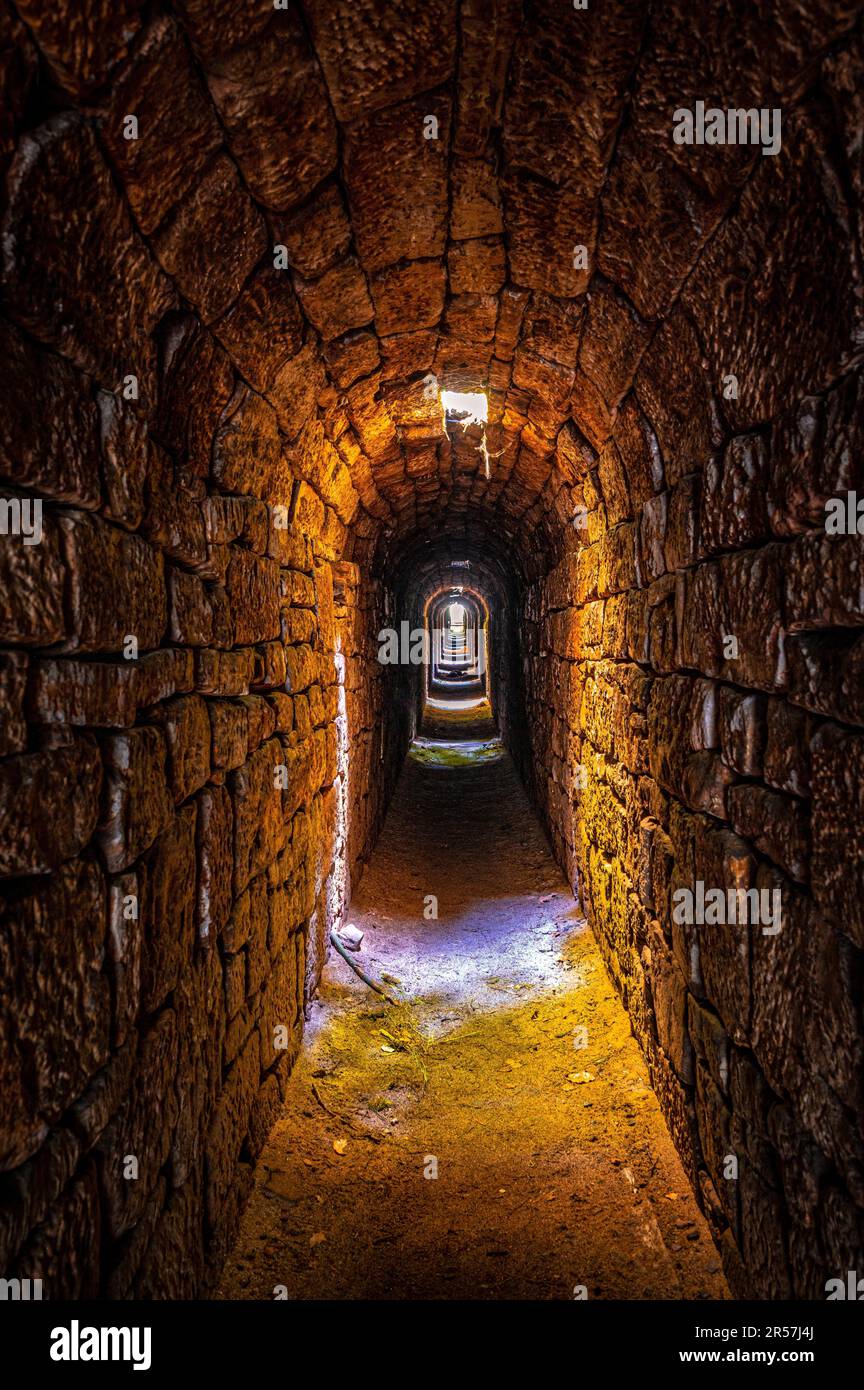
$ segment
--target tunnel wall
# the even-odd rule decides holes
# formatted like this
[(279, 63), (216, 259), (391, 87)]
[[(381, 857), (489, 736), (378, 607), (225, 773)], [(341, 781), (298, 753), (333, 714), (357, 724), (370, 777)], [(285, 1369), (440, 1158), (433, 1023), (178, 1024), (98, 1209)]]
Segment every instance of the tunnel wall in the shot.
[[(43, 506), (39, 544), (6, 527), (0, 542), (0, 821), (0, 967), (4, 1141), (0, 1158), (0, 1275), (43, 1279), (45, 1297), (191, 1297), (210, 1288), (233, 1234), (302, 1032), (304, 1007), (320, 973), (328, 930), (338, 922), (384, 813), (406, 732), (384, 718), (386, 673), (374, 658), (387, 595), (353, 562), (348, 527), (360, 510), (347, 465), (360, 477), (365, 458), (344, 417), (326, 433), (320, 415), (336, 397), (326, 385), (317, 335), (305, 329), (289, 275), (273, 271), (273, 234), (219, 147), (219, 132), (169, 20), (124, 73), (102, 127), (67, 110), (39, 121), (12, 152), (5, 143), (4, 308), (0, 339), (6, 382), (0, 436), (0, 477), (6, 501)], [(172, 120), (188, 123), (151, 164), (113, 136), (128, 101), (148, 111), (148, 82), (167, 112), (171, 81), (186, 84)], [(22, 115), (32, 48), (18, 29), (16, 115)]]
[[(859, 369), (850, 370), (861, 273), (845, 244), (846, 215), (812, 114), (776, 160), (766, 159), (686, 283), (677, 306), (661, 325), (645, 322), (625, 295), (607, 285), (592, 297), (577, 376), (585, 409), (557, 440), (561, 467), (578, 480), (583, 510), (561, 563), (528, 593), (524, 615), (526, 684), (532, 757), (524, 767), (562, 863), (587, 913), (649, 1063), (650, 1074), (682, 1159), (721, 1244), (733, 1289), (741, 1296), (825, 1298), (825, 1279), (862, 1267), (864, 1223), (860, 1017), (864, 921), (861, 908), (861, 775), (864, 768), (864, 646), (860, 535), (826, 532), (826, 502), (861, 494), (864, 390)], [(768, 935), (757, 925), (685, 925), (674, 921), (675, 892), (699, 882), (708, 887), (781, 889), (783, 929)], [(633, 293), (644, 304), (655, 292), (647, 264)]]
[[(71, 370), (62, 372), (64, 410), (91, 415), (93, 452), (61, 453), (32, 480), (44, 502), (42, 543), (2, 547), (3, 760), (0, 764), (0, 813), (4, 826), (0, 979), (11, 1033), (2, 1039), (5, 1149), (0, 1157), (0, 1267), (11, 1275), (43, 1279), (46, 1296), (189, 1296), (203, 1291), (222, 1261), (253, 1178), (251, 1165), (275, 1116), (285, 1078), (300, 1048), (304, 1005), (318, 981), (330, 928), (338, 923), (384, 812), (393, 761), (382, 722), (384, 672), (374, 658), (380, 596), (351, 563), (333, 562), (302, 529), (274, 529), (271, 508), (254, 498), (178, 486), (157, 493), (152, 466), (138, 507), (122, 511), (105, 482), (107, 445), (87, 383)], [(20, 410), (4, 425), (3, 470), (20, 481), (28, 379), (21, 375)], [(7, 327), (4, 344), (23, 355), (33, 350)], [(129, 419), (139, 450), (160, 448)], [(140, 643), (137, 658), (123, 659), (130, 634)], [(112, 397), (102, 410), (116, 423)]]

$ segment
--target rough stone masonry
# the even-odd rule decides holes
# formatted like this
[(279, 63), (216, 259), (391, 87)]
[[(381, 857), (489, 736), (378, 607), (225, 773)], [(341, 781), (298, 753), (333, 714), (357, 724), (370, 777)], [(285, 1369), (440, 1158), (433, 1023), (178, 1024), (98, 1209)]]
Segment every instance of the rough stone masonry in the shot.
[[(678, 1148), (741, 1295), (823, 1297), (826, 1274), (864, 1268), (861, 993), (864, 940), (864, 597), (861, 535), (825, 530), (826, 506), (864, 488), (862, 468), (862, 3), (794, 0), (736, 9), (666, 0), (597, 0), (578, 10), (560, 0), (172, 0), (18, 0), (0, 7), (2, 246), (0, 477), (6, 518), (42, 511), (37, 545), (11, 523), (0, 537), (0, 1028), (0, 1273), (45, 1281), (45, 1296), (193, 1298), (213, 1288), (294, 1058), (326, 946), (378, 831), (416, 716), (411, 681), (376, 662), (376, 632), (393, 616), (415, 618), (436, 585), (472, 578), (500, 617), (492, 680), (507, 739), (625, 1001)], [(675, 922), (672, 896), (696, 884), (783, 892), (782, 932)], [(768, 159), (758, 145), (678, 143), (671, 116), (697, 105), (782, 112), (782, 143)], [(437, 386), (488, 393), (489, 426), (445, 430)]]

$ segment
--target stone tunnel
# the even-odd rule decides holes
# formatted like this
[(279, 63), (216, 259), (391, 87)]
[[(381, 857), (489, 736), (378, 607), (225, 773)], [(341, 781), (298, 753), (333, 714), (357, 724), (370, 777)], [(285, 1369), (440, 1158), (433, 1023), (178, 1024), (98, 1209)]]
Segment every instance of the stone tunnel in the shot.
[[(45, 1298), (314, 1297), (333, 1284), (326, 1261), (364, 1244), (389, 1297), (472, 1288), (475, 1296), (824, 1299), (828, 1280), (864, 1267), (861, 992), (864, 939), (864, 682), (862, 234), (864, 59), (860, 0), (694, 5), (674, 0), (111, 0), (15, 0), (0, 9), (3, 90), (0, 695), (1, 1275), (42, 1281)], [(487, 659), (468, 723), (399, 644), (460, 595)], [(575, 1259), (570, 1244), (601, 1218), (621, 1239), (650, 1216), (654, 1237), (616, 1267), (600, 1237)], [(416, 1263), (393, 1284), (394, 1241), (416, 1222)], [(379, 1177), (404, 1226), (382, 1229), (373, 1188)], [(470, 1106), (488, 1156), (466, 1160)], [(264, 1233), (264, 1271), (243, 1252)], [(397, 634), (398, 658), (380, 659), (385, 632)], [(333, 949), (351, 923), (362, 949)], [(517, 1185), (534, 1225), (507, 1205)]]

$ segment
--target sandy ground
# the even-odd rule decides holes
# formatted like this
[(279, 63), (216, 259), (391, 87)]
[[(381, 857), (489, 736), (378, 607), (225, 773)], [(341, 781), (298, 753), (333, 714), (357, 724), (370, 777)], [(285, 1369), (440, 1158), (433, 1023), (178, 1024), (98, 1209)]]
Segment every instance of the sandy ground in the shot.
[[(221, 1298), (272, 1299), (282, 1287), (291, 1299), (696, 1299), (729, 1297), (717, 1253), (672, 1146), (627, 1019), (507, 755), (494, 740), (448, 745), (420, 739), (412, 749), (378, 845), (352, 906), (350, 919), (365, 935), (356, 963), (407, 1002), (390, 1006), (359, 981), (340, 957), (332, 952), (284, 1108), (259, 1161), (255, 1190), (219, 1289)], [(424, 917), (427, 895), (437, 896), (438, 920)]]

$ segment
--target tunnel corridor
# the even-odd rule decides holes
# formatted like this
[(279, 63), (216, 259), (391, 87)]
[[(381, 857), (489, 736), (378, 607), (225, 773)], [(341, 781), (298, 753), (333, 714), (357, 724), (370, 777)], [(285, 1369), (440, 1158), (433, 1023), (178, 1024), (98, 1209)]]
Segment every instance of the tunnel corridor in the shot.
[(862, 249), (864, 38), (861, 0), (716, 0), (245, 0), (0, 0), (2, 247), (0, 470), (0, 1281), (40, 1281), (46, 1300), (361, 1299), (822, 1300), (864, 1264), (864, 535)]

